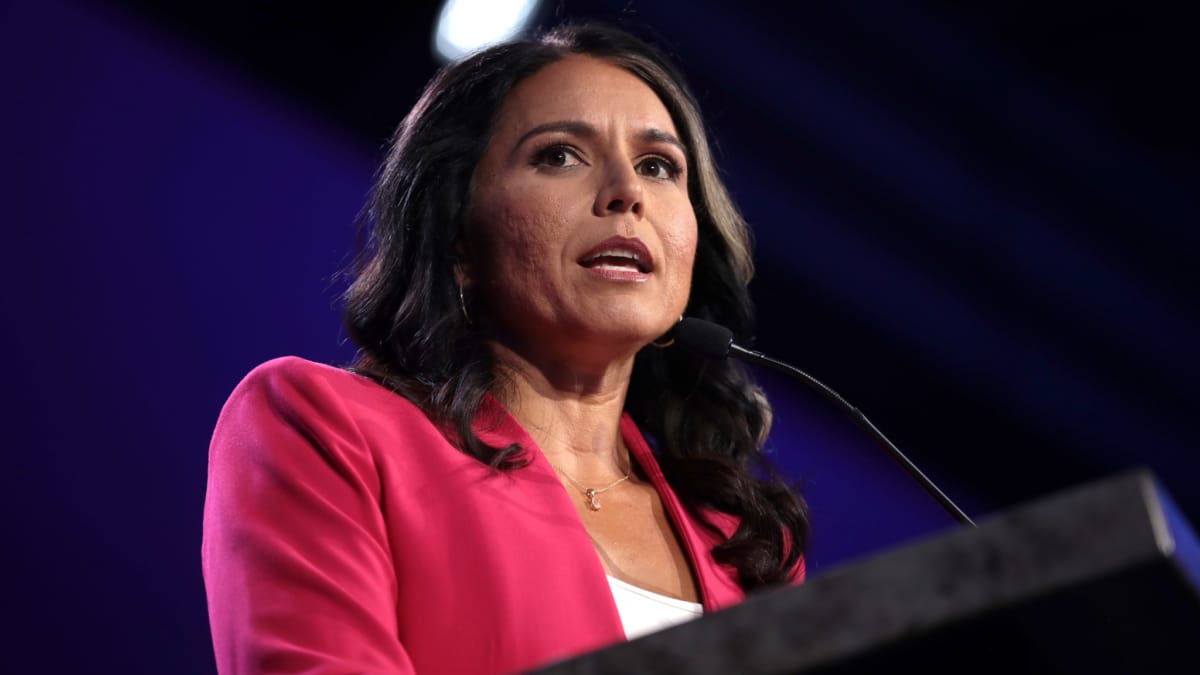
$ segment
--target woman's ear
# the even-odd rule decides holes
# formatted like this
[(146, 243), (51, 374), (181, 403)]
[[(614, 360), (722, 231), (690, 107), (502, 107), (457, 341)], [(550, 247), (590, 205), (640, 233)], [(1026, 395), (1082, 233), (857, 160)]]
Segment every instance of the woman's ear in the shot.
[(453, 272), (456, 285), (461, 289), (469, 288), (472, 284), (472, 279), (471, 266), (468, 260), (467, 250), (460, 239), (454, 246), (454, 255)]
[(455, 251), (453, 267), (453, 272), (457, 291), (459, 306), (467, 325), (474, 326), (474, 322), (468, 308), (467, 291), (472, 285), (472, 278), (471, 267), (467, 259), (465, 249), (460, 240), (455, 245)]

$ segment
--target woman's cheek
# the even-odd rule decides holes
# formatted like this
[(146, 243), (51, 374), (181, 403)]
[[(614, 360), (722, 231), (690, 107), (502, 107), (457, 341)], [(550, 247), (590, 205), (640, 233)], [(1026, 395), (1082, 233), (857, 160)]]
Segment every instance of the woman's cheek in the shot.
[(669, 231), (664, 241), (665, 245), (671, 253), (672, 259), (682, 272), (686, 272), (686, 276), (690, 280), (693, 268), (698, 240), (697, 226), (694, 219), (692, 219), (683, 223), (678, 227)]

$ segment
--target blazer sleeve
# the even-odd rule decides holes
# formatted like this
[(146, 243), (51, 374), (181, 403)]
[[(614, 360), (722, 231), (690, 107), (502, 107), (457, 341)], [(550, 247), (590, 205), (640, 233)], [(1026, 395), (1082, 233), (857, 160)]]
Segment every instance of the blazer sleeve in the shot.
[(380, 483), (372, 454), (337, 387), (353, 377), (291, 357), (266, 363), (249, 374), (231, 395), (220, 415), (211, 444), (203, 527), (202, 561), (216, 661), (220, 673), (410, 673), (413, 667), (398, 637), (395, 569), (380, 500)]
[(791, 571), (791, 577), (789, 583), (789, 585), (795, 586), (803, 584), (806, 579), (806, 559), (804, 555), (801, 555), (797, 562), (793, 567)]

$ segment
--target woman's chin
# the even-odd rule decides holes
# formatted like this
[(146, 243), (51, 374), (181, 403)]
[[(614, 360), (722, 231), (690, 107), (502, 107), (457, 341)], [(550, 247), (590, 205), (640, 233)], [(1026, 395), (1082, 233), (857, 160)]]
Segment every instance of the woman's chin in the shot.
[(635, 353), (668, 333), (674, 324), (670, 323), (665, 325), (660, 322), (649, 322), (645, 324), (633, 326), (627, 325), (618, 326), (614, 325), (605, 326), (591, 331), (591, 341), (600, 348), (608, 347), (618, 354)]
[(494, 334), (494, 338), (520, 352), (531, 351), (573, 355), (590, 361), (601, 358), (617, 361), (630, 357), (646, 346), (667, 334), (678, 320), (677, 315), (665, 321), (661, 311), (628, 311), (614, 312), (612, 306), (593, 312), (581, 312), (569, 317), (560, 315), (553, 320), (531, 320), (507, 322), (507, 330)]

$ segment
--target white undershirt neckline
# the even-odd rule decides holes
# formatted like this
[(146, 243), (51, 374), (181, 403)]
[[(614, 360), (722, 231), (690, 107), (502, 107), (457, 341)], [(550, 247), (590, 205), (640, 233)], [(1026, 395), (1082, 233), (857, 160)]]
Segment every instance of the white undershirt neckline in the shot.
[(614, 598), (627, 639), (632, 640), (643, 635), (664, 629), (700, 617), (703, 613), (702, 604), (669, 597), (625, 582), (610, 575), (606, 575)]

